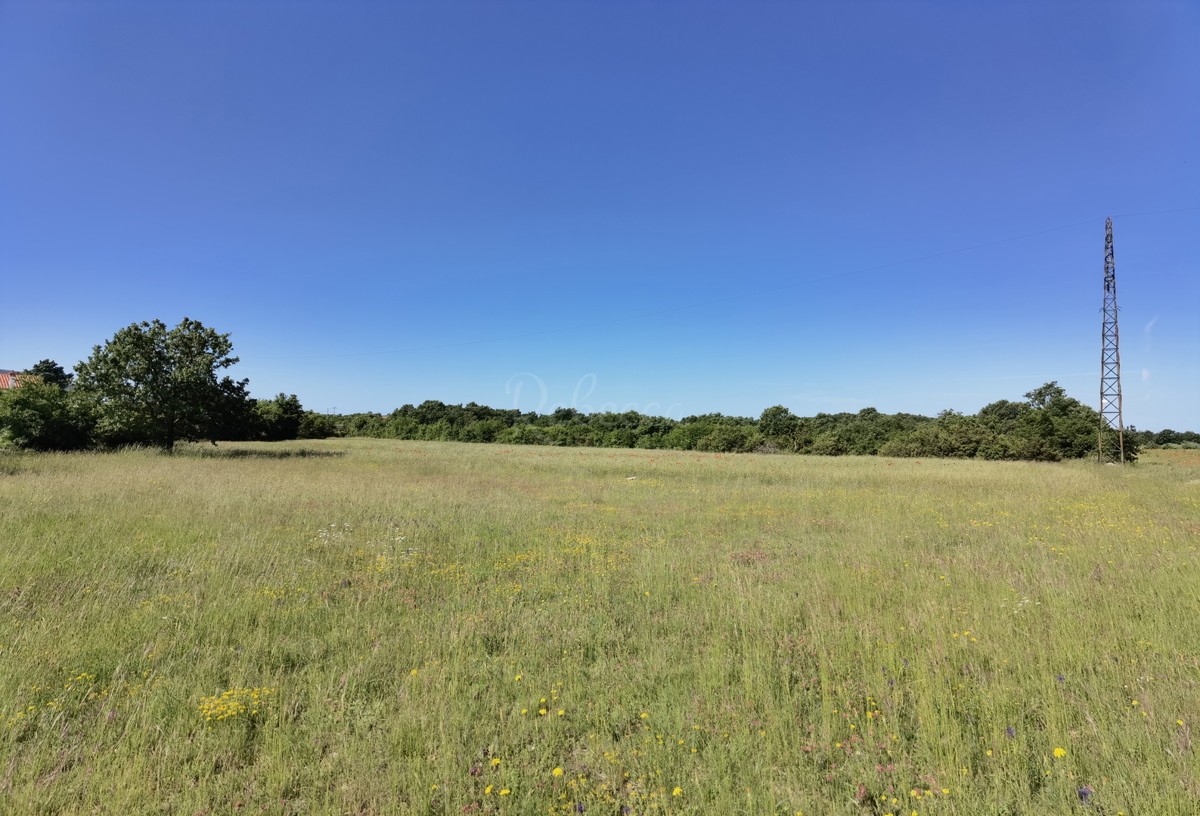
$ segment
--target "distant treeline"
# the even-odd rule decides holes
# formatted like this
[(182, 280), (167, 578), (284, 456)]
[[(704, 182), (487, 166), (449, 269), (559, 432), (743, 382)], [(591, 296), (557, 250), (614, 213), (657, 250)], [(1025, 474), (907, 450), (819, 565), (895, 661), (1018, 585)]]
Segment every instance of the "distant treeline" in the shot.
[[(691, 416), (678, 420), (634, 412), (584, 414), (572, 408), (560, 408), (548, 414), (497, 409), (475, 404), (451, 405), (436, 401), (404, 406), (388, 414), (321, 415), (303, 411), (294, 397), (280, 395), (274, 402), (259, 402), (260, 415), (288, 416), (299, 437), (336, 436), (436, 441), (737, 452), (968, 458), (1055, 461), (1096, 455), (1099, 415), (1052, 382), (1026, 394), (1024, 401), (998, 400), (971, 416), (948, 410), (934, 417), (903, 413), (887, 415), (869, 407), (858, 412), (798, 417), (782, 405), (766, 409), (757, 419), (713, 414)], [(1129, 428), (1125, 435), (1125, 459), (1135, 459), (1140, 448), (1171, 446), (1200, 447), (1200, 434), (1167, 430), (1156, 433)], [(275, 433), (270, 438), (294, 438)], [(1115, 433), (1110, 441), (1115, 452)]]
[[(890, 415), (869, 407), (858, 412), (798, 417), (781, 404), (767, 409), (757, 418), (705, 414), (677, 420), (630, 411), (585, 414), (568, 407), (545, 414), (430, 401), (401, 407), (390, 414), (329, 415), (305, 410), (296, 396), (281, 393), (269, 400), (251, 398), (247, 380), (236, 381), (219, 373), (237, 362), (229, 337), (186, 317), (174, 329), (157, 320), (132, 324), (120, 330), (70, 372), (49, 358), (19, 373), (4, 372), (7, 388), (0, 390), (0, 449), (73, 450), (152, 446), (171, 452), (179, 441), (276, 441), (343, 436), (487, 443), (824, 455), (865, 455), (1057, 461), (1096, 454), (1099, 415), (1052, 381), (1024, 395), (1024, 401), (998, 400), (971, 416), (948, 410), (934, 417), (902, 413)], [(1141, 447), (1200, 447), (1200, 433), (1166, 430), (1155, 433), (1129, 429), (1125, 435), (1125, 458), (1132, 461)], [(1106, 434), (1106, 456), (1116, 454), (1117, 436)]]

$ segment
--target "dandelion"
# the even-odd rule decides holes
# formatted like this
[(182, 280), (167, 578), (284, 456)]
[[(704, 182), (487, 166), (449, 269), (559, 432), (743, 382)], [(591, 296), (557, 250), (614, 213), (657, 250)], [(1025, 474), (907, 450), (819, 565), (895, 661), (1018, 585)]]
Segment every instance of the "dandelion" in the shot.
[(557, 712), (558, 717), (559, 716), (564, 716), (565, 714), (565, 710), (561, 709)]
[(678, 796), (682, 795), (683, 791), (682, 787), (675, 787), (672, 792), (672, 796)]
[(648, 718), (649, 714), (644, 712), (640, 714), (640, 718), (643, 719)]
[(495, 766), (501, 764), (501, 759), (497, 757), (492, 759), (490, 765)]
[(488, 785), (485, 789), (484, 793), (486, 794), (484, 795), (490, 795), (492, 791), (493, 787), (492, 785)]
[(511, 790), (507, 788), (503, 788), (498, 794), (502, 796), (507, 795), (511, 793)]
[(560, 767), (555, 767), (551, 772), (553, 776), (557, 777), (561, 777), (565, 771)]
[(1060, 747), (1054, 749), (1053, 753), (1056, 758), (1060, 758), (1065, 757), (1067, 753), (1066, 750)]
[(414, 676), (418, 674), (418, 670), (416, 669), (412, 669), (410, 672), (410, 674)]

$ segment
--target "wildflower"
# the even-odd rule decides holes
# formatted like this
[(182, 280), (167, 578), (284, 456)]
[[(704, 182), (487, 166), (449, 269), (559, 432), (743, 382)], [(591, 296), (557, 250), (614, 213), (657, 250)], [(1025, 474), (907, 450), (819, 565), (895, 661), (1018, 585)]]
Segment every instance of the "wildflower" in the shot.
[(489, 795), (494, 787), (492, 785), (488, 785), (485, 789), (484, 793), (486, 794), (484, 795)]
[(515, 678), (516, 681), (520, 681), (524, 675), (518, 674)]
[(1067, 753), (1065, 749), (1059, 747), (1054, 749), (1053, 753), (1056, 758), (1060, 758), (1065, 757)]
[(672, 796), (680, 796), (683, 792), (682, 787), (675, 787), (672, 792)]
[(498, 765), (501, 763), (501, 759), (497, 757), (498, 758), (493, 758), (491, 761), (491, 765), (494, 766)]
[(1015, 738), (1016, 733), (1014, 727), (1010, 726), (1006, 728), (1006, 735), (1011, 739)]
[(565, 710), (561, 709), (557, 711), (558, 716), (564, 716), (565, 714)]
[(640, 714), (640, 718), (643, 719), (648, 718), (649, 714), (644, 712)]
[(1060, 683), (1064, 683), (1065, 681), (1065, 676), (1061, 675), (1057, 675), (1056, 680)]
[(1094, 793), (1094, 789), (1089, 785), (1085, 785), (1078, 790), (1077, 793), (1082, 804), (1086, 805), (1090, 804), (1090, 800)]
[(418, 674), (418, 670), (416, 669), (412, 669), (410, 672), (410, 674), (415, 676), (416, 675)]
[(511, 793), (511, 789), (505, 788), (500, 791), (499, 795), (503, 796)]
[(555, 767), (551, 772), (553, 776), (557, 777), (561, 777), (565, 771), (560, 767)]

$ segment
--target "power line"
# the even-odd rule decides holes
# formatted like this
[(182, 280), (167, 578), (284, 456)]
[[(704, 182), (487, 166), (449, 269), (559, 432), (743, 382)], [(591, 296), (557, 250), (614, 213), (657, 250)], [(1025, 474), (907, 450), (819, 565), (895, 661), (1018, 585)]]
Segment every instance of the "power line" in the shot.
[[(787, 289), (891, 268), (966, 252), (1055, 232), (1105, 220), (1102, 216), (1074, 223), (907, 259), (760, 289), (750, 292), (658, 310), (574, 325), (517, 334), (444, 344), (398, 349), (318, 355), (257, 356), (242, 359), (268, 360), (301, 359), (328, 359), (395, 354), (440, 350), (521, 339), (555, 333), (579, 330), (667, 314), (705, 306), (727, 303), (731, 301), (757, 297)], [(1124, 214), (1113, 217), (1129, 217), (1200, 210), (1200, 206), (1176, 209)]]

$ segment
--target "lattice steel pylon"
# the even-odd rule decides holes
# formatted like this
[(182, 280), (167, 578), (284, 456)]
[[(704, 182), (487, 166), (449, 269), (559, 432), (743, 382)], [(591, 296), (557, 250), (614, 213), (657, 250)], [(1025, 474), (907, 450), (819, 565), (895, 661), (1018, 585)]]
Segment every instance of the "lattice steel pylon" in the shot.
[[(1098, 446), (1098, 462), (1104, 463), (1106, 459), (1124, 464), (1123, 427), (1117, 297), (1112, 228), (1112, 218), (1106, 218), (1103, 321)], [(1116, 434), (1115, 451), (1110, 440), (1108, 451), (1105, 445), (1105, 430)]]

